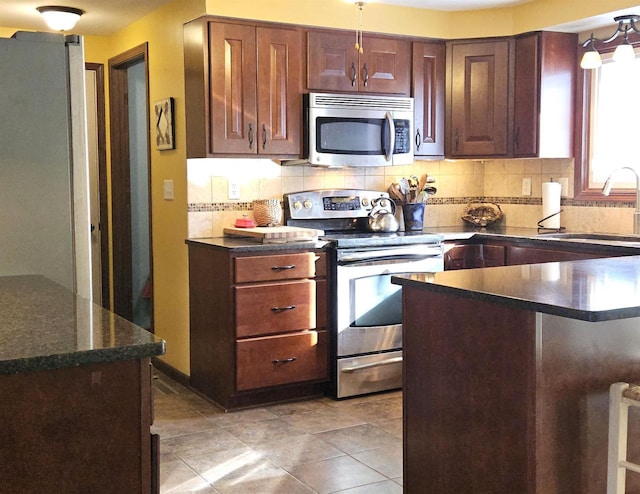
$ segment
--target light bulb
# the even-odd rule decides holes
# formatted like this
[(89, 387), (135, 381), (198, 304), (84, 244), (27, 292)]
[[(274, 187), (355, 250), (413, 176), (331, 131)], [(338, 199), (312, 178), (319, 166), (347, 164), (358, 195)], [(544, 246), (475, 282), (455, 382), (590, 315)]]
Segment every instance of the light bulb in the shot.
[(616, 48), (613, 55), (613, 60), (617, 62), (621, 62), (625, 63), (633, 61), (635, 58), (635, 53), (632, 45), (626, 40)]
[(586, 69), (593, 69), (598, 68), (602, 65), (602, 61), (599, 53), (593, 48), (585, 52), (580, 63), (581, 68)]

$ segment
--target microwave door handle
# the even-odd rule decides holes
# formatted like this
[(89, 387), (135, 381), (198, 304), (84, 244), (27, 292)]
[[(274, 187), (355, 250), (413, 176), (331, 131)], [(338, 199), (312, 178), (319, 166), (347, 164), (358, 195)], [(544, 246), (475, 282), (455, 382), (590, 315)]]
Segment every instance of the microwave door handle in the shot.
[(395, 129), (393, 116), (390, 112), (386, 112), (385, 116), (388, 126), (389, 131), (388, 136), (388, 143), (387, 152), (385, 156), (386, 161), (391, 163), (395, 146)]

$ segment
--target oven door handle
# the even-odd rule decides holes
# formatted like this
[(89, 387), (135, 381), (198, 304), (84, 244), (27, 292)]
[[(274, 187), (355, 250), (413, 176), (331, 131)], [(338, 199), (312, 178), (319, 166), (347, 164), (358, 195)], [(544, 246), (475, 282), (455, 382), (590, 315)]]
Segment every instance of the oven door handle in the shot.
[(375, 261), (402, 260), (421, 260), (440, 257), (444, 254), (441, 247), (434, 247), (413, 253), (409, 252), (403, 252), (397, 251), (394, 254), (393, 250), (365, 252), (357, 252), (341, 255), (338, 261), (338, 265), (361, 263)]
[(360, 370), (362, 370), (399, 363), (403, 361), (403, 357), (401, 356), (399, 357), (395, 357), (387, 359), (380, 361), (352, 366), (341, 369), (342, 372), (351, 373)]

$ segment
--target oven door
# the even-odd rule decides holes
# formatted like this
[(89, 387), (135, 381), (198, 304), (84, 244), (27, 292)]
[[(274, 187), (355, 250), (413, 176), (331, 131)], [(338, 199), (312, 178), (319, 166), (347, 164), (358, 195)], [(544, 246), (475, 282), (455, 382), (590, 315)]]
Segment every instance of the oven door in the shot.
[(337, 356), (342, 357), (393, 350), (402, 348), (402, 312), (401, 287), (391, 283), (391, 275), (422, 272), (435, 272), (443, 270), (442, 245), (413, 245), (385, 249), (347, 250), (339, 252), (336, 273)]

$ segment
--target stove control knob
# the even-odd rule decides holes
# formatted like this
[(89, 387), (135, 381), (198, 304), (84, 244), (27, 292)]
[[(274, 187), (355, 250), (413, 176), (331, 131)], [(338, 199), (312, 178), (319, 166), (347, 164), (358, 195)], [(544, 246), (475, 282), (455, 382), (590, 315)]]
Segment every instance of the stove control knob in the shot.
[(369, 199), (365, 197), (366, 198), (363, 198), (361, 202), (362, 202), (362, 206), (364, 207), (368, 207), (369, 205)]
[(300, 210), (302, 207), (302, 205), (300, 201), (296, 200), (293, 204), (294, 211), (295, 210)]
[(303, 202), (304, 209), (311, 209), (312, 207), (312, 202), (308, 199)]

